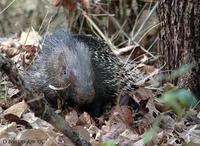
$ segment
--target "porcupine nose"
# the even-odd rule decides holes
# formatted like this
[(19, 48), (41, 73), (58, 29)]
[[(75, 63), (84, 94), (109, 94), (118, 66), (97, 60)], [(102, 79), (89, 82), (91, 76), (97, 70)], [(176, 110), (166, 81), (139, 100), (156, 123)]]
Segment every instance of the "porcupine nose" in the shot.
[(77, 91), (76, 102), (82, 105), (85, 104), (89, 104), (94, 100), (95, 96), (95, 91), (93, 87), (86, 87), (82, 89), (80, 89)]

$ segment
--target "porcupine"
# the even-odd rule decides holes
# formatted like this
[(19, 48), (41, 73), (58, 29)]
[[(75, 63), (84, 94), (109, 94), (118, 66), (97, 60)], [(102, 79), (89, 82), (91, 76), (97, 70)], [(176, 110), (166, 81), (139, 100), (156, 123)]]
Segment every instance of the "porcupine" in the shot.
[[(62, 29), (57, 31), (50, 35), (45, 36), (42, 42), (42, 49), (38, 56), (31, 67), (26, 73), (26, 76), (31, 84), (42, 90), (50, 103), (55, 103), (56, 98), (59, 97), (63, 98), (64, 101), (72, 101), (76, 104), (86, 107), (93, 116), (99, 116), (102, 112), (102, 108), (103, 104), (110, 100), (116, 99), (114, 98), (118, 96), (119, 87), (118, 89), (120, 83), (123, 87), (120, 89), (130, 91), (133, 87), (126, 85), (127, 80), (124, 75), (124, 70), (122, 69), (122, 65), (119, 60), (112, 52), (105, 43), (95, 38), (87, 36), (82, 35), (78, 35), (67, 32)], [(50, 88), (50, 85), (56, 88), (57, 90)]]

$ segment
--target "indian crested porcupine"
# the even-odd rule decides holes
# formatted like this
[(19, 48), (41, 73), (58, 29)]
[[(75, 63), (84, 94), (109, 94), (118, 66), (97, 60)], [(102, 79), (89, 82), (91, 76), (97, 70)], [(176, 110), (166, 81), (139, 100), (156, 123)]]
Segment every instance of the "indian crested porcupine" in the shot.
[(63, 30), (59, 30), (51, 34), (45, 36), (42, 42), (42, 48), (39, 54), (34, 61), (30, 69), (26, 71), (25, 77), (27, 78), (27, 81), (45, 93), (45, 97), (52, 103), (55, 103), (57, 97), (61, 97), (64, 101), (71, 100), (76, 104), (87, 108), (91, 114), (95, 116), (99, 116), (101, 112), (103, 104), (109, 100), (114, 99), (117, 95), (120, 67), (118, 58), (114, 55), (110, 49), (104, 43), (97, 39), (88, 36), (72, 34)]

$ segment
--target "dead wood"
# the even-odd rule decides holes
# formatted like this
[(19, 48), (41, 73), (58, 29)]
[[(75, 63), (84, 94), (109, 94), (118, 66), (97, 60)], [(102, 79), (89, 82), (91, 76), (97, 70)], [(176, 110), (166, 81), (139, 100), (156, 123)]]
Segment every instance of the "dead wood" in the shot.
[[(4, 73), (8, 76), (10, 80), (24, 95), (24, 100), (27, 101), (28, 104), (30, 108), (35, 114), (37, 116), (50, 123), (51, 124), (65, 135), (71, 139), (76, 145), (83, 146), (90, 146), (90, 143), (79, 137), (79, 135), (75, 132), (73, 128), (69, 126), (67, 122), (60, 116), (54, 112), (54, 110), (50, 107), (44, 97), (43, 99), (42, 97), (38, 99), (38, 97), (36, 98), (34, 94), (30, 91), (33, 91), (31, 86), (30, 85), (26, 85), (23, 79), (23, 78), (18, 72), (15, 66), (11, 60), (5, 57), (1, 54), (0, 55), (0, 71)], [(33, 100), (33, 99), (37, 99), (38, 100)]]

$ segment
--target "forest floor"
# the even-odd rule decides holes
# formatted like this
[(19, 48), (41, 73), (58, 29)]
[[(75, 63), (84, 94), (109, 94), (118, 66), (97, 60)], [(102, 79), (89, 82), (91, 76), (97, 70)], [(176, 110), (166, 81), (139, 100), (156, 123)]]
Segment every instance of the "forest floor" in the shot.
[[(144, 55), (140, 58), (140, 62), (136, 67), (147, 76), (142, 79), (142, 83), (138, 87), (133, 93), (133, 98), (140, 106), (139, 110), (133, 111), (131, 107), (117, 105), (113, 107), (98, 118), (91, 117), (88, 113), (80, 111), (73, 107), (68, 107), (64, 109), (60, 109), (61, 105), (58, 104), (56, 112), (62, 115), (66, 122), (78, 132), (80, 137), (91, 143), (93, 146), (100, 145), (104, 146), (119, 145), (142, 146), (146, 144), (147, 146), (162, 145), (200, 145), (200, 136), (198, 124), (200, 123), (200, 113), (195, 108), (198, 104), (191, 102), (193, 95), (188, 91), (183, 89), (179, 89), (170, 83), (166, 83), (162, 86), (156, 86), (157, 80), (155, 77), (160, 71), (152, 65), (145, 64), (146, 55)], [(27, 103), (23, 99), (23, 95), (21, 95), (19, 90), (10, 82), (6, 75), (1, 74), (1, 79), (0, 83), (1, 87), (0, 93), (1, 97), (0, 106), (1, 119), (0, 134), (0, 145), (4, 145), (9, 146), (18, 144), (29, 143), (36, 146), (41, 145), (46, 146), (75, 145), (72, 141), (56, 129), (49, 123), (36, 116), (33, 112), (29, 110)], [(16, 38), (2, 39), (0, 47), (12, 60), (15, 63), (19, 70), (24, 70), (24, 66), (30, 63), (39, 50), (37, 46), (37, 39), (34, 39), (33, 34), (29, 33), (30, 37), (28, 39), (24, 36), (28, 35), (24, 32), (21, 36), (21, 38)], [(28, 44), (21, 43), (25, 38)], [(140, 47), (138, 51), (142, 51)]]
[[(94, 146), (113, 146), (117, 145), (122, 146), (153, 146), (157, 145), (161, 146), (166, 145), (173, 146), (173, 145), (196, 146), (200, 145), (200, 133), (199, 129), (200, 119), (198, 104), (190, 91), (184, 89), (180, 89), (168, 81), (164, 84), (159, 83), (169, 77), (161, 76), (162, 68), (157, 68), (155, 64), (158, 56), (151, 52), (156, 52), (155, 45), (158, 39), (157, 35), (159, 30), (157, 27), (160, 25), (155, 12), (157, 2), (150, 3), (148, 0), (138, 5), (135, 0), (131, 0), (132, 4), (121, 3), (118, 5), (117, 0), (106, 3), (97, 2), (90, 6), (90, 13), (87, 13), (89, 2), (88, 0), (80, 0), (83, 8), (76, 13), (73, 13), (80, 4), (70, 4), (68, 0), (63, 0), (67, 2), (62, 6), (70, 12), (61, 19), (67, 19), (68, 27), (70, 31), (81, 33), (88, 33), (94, 34), (109, 44), (111, 49), (122, 48), (114, 53), (118, 54), (122, 53), (122, 60), (126, 60), (130, 52), (132, 52), (131, 58), (137, 58), (135, 67), (143, 76), (137, 85), (139, 87), (133, 91), (133, 98), (139, 105), (139, 109), (135, 111), (130, 106), (121, 106), (117, 105), (108, 109), (101, 117), (97, 118), (92, 117), (87, 113), (72, 107), (61, 108), (63, 104), (58, 101), (55, 112), (61, 115), (66, 122), (79, 134), (79, 137), (89, 142)], [(67, 145), (71, 146), (76, 145), (65, 135), (48, 122), (39, 117), (35, 116), (35, 113), (30, 110), (28, 104), (24, 100), (24, 95), (11, 82), (7, 75), (0, 72), (0, 146), (19, 146), (23, 145), (40, 146), (63, 146)], [(38, 40), (41, 36), (36, 32), (30, 32), (33, 28), (28, 27), (29, 31), (21, 33), (21, 37), (0, 38), (0, 52), (11, 59), (15, 64), (19, 71), (23, 71), (31, 62), (38, 53), (38, 48), (39, 44)], [(41, 7), (33, 12), (34, 19), (29, 22), (35, 23), (43, 18), (44, 19), (38, 29), (40, 34), (49, 27), (50, 22), (55, 16), (59, 17), (58, 21), (64, 12), (55, 15), (43, 14), (42, 18), (34, 18), (42, 13), (44, 8), (38, 1), (34, 6), (30, 0), (29, 3), (24, 3), (26, 9), (16, 9), (24, 12), (18, 12), (15, 17), (10, 11), (0, 13), (3, 19), (0, 20), (4, 27), (10, 25), (6, 30), (10, 30), (10, 26), (13, 31), (21, 30), (16, 28), (15, 21), (23, 22), (28, 21), (24, 16), (19, 18), (20, 14), (33, 11), (34, 7)], [(176, 71), (180, 72), (184, 70), (188, 71), (190, 67), (184, 66)], [(173, 79), (180, 74), (172, 73)], [(23, 2), (11, 6), (21, 6)], [(60, 0), (51, 0), (58, 3)], [(5, 22), (8, 17), (10, 22)], [(21, 24), (23, 28), (26, 26)]]

